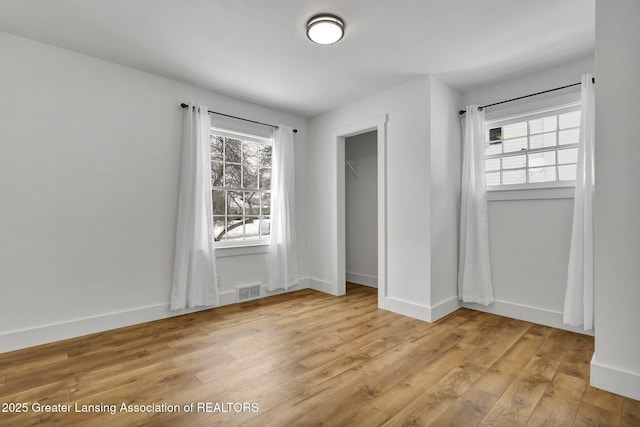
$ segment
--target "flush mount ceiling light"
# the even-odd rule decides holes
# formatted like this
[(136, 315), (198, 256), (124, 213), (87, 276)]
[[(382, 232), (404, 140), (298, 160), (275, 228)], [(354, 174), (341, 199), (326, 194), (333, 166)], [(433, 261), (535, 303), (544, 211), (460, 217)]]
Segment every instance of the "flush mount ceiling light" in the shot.
[(308, 38), (315, 43), (326, 45), (333, 44), (340, 40), (343, 37), (345, 25), (343, 20), (337, 16), (329, 14), (318, 14), (309, 19), (306, 26)]

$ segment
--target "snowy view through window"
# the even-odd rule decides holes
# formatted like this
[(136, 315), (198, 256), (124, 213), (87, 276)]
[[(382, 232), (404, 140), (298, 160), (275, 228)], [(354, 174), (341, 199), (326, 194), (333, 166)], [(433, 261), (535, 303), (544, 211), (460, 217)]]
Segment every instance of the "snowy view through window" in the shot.
[(269, 140), (263, 140), (259, 138), (251, 138), (218, 132), (210, 136), (212, 177), (214, 234), (216, 242), (235, 242), (256, 241), (268, 239), (270, 234), (270, 206), (271, 160), (272, 147)]

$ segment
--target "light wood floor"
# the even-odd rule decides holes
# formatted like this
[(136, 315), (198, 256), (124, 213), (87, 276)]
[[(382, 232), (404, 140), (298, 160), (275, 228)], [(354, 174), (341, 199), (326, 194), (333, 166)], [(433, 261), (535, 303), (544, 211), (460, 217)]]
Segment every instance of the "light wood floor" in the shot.
[[(5, 410), (17, 410), (8, 403), (26, 404), (27, 413), (0, 413), (0, 425), (104, 425), (203, 426), (220, 425), (281, 426), (341, 425), (352, 426), (440, 425), (463, 426), (572, 426), (640, 426), (640, 402), (589, 387), (589, 365), (594, 347), (591, 337), (479, 312), (462, 309), (432, 324), (377, 309), (375, 289), (350, 284), (346, 297), (334, 297), (308, 290), (135, 326), (0, 355), (0, 402)], [(130, 405), (179, 405), (179, 412), (169, 413), (161, 406), (153, 413), (124, 411), (121, 404)], [(81, 413), (90, 404), (104, 412)], [(66, 407), (71, 413), (51, 412)], [(52, 406), (39, 408), (33, 403)]]

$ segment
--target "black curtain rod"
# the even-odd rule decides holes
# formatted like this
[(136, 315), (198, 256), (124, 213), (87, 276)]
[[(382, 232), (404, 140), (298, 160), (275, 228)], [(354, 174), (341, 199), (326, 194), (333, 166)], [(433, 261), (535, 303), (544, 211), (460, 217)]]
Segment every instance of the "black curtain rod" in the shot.
[[(510, 102), (539, 95), (555, 91), (560, 90), (571, 87), (581, 85), (581, 81), (577, 83), (571, 84), (560, 87), (547, 90), (527, 95), (498, 102), (486, 105), (480, 106), (478, 107), (478, 111), (482, 111), (485, 108)], [(460, 110), (458, 114), (462, 115), (466, 113), (466, 110)], [(592, 78), (592, 83), (595, 83), (595, 78)]]
[[(257, 124), (271, 127), (275, 129), (279, 129), (279, 126), (271, 124), (256, 121), (239, 117), (209, 110), (208, 109), (208, 113), (213, 114), (219, 115), (231, 118), (240, 120)], [(184, 103), (179, 104), (183, 109), (188, 107), (188, 104)], [(293, 129), (294, 134), (295, 133), (299, 132), (298, 131), (297, 129)]]

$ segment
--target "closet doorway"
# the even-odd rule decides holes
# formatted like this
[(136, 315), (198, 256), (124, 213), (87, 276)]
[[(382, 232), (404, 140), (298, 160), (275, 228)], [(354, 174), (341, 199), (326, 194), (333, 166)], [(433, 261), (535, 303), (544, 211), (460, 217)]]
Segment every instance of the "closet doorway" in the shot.
[[(378, 291), (378, 307), (384, 309), (386, 300), (386, 276), (387, 258), (386, 235), (386, 137), (387, 114), (352, 124), (336, 131), (335, 136), (336, 181), (335, 220), (332, 227), (335, 246), (334, 282), (336, 287), (336, 295), (346, 295), (347, 268), (346, 255), (347, 249), (346, 204), (347, 191), (346, 174), (354, 172), (346, 161), (355, 159), (346, 157), (346, 150), (347, 140), (354, 137), (358, 139), (362, 134), (372, 134), (376, 149), (375, 154), (375, 181), (376, 201), (368, 214), (368, 223), (374, 225), (370, 232), (376, 235), (374, 241), (377, 260), (375, 273), (369, 275), (376, 279), (368, 284), (376, 283)], [(361, 163), (359, 172), (356, 163), (351, 164), (361, 177), (365, 169)], [(366, 271), (355, 271), (356, 267), (351, 264), (355, 260), (350, 258), (351, 273), (363, 273), (367, 275)]]
[(378, 206), (377, 202), (378, 190), (377, 149), (377, 130), (367, 132), (345, 138), (345, 264), (346, 282), (378, 288)]

